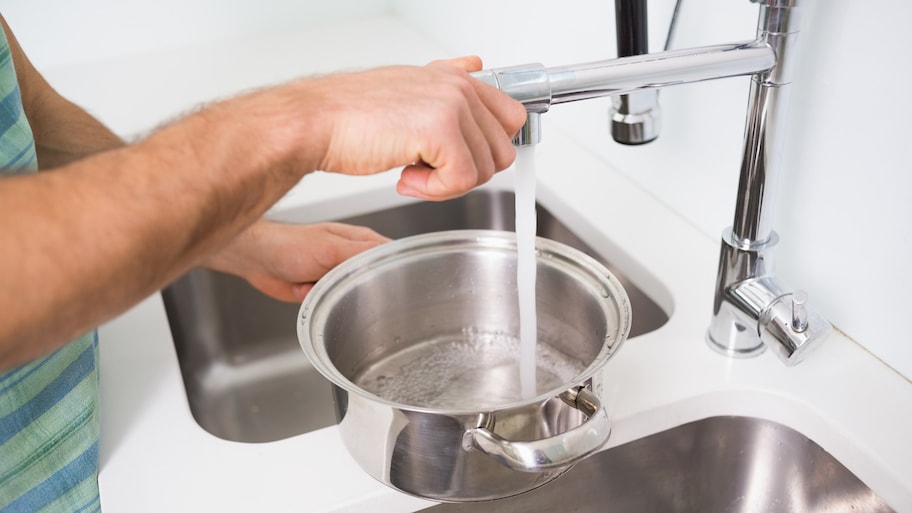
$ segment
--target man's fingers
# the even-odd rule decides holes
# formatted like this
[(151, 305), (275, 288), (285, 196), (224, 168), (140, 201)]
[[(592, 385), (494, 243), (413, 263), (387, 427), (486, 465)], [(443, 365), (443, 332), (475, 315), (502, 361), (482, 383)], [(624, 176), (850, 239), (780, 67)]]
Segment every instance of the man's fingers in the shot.
[[(335, 80), (348, 88), (334, 87), (330, 93), (347, 92), (350, 101), (338, 103), (343, 115), (336, 115), (325, 156), (319, 164), (323, 170), (353, 174), (379, 171), (408, 164), (402, 173), (398, 187), (400, 193), (426, 199), (444, 199), (458, 196), (489, 180), (494, 173), (509, 166), (516, 156), (510, 140), (526, 119), (525, 107), (498, 90), (467, 75), (482, 68), (482, 60), (474, 55), (446, 61), (435, 61), (423, 69), (411, 67), (392, 67), (375, 70), (373, 74), (386, 80), (370, 80), (371, 84), (397, 84), (369, 89), (369, 93), (359, 92), (367, 74), (341, 75)], [(392, 117), (382, 114), (394, 108), (402, 115)], [(414, 163), (423, 159), (429, 166)]]
[[(502, 124), (482, 103), (478, 97), (468, 99), (469, 107), (458, 121), (458, 126), (440, 127), (438, 134), (450, 143), (439, 148), (437, 153), (428, 156), (422, 161), (403, 168), (397, 190), (402, 194), (430, 200), (441, 200), (460, 196), (471, 189), (488, 181), (495, 173), (508, 167), (515, 158), (515, 149), (511, 143), (511, 137), (504, 129)], [(520, 104), (521, 114), (525, 119), (524, 109)], [(446, 131), (454, 135), (445, 135)]]
[(526, 118), (526, 112), (523, 106), (495, 89), (479, 81), (476, 89), (479, 104), (473, 107), (473, 117), (476, 125), (483, 135), (484, 151), (490, 156), (493, 167), (489, 173), (487, 168), (480, 169), (480, 174), (484, 175), (484, 181), (488, 180), (494, 172), (502, 170), (511, 165), (515, 158), (515, 149), (512, 144), (512, 138), (520, 129)]
[(306, 296), (314, 286), (314, 283), (302, 283), (298, 284), (292, 285), (291, 289), (291, 293), (295, 300), (299, 302), (304, 300)]
[(353, 242), (362, 242), (374, 245), (390, 241), (390, 239), (367, 227), (342, 223), (328, 222), (321, 225), (314, 225), (318, 227), (321, 226), (325, 227), (326, 231), (334, 235)]
[[(482, 101), (492, 112), (501, 123), (505, 131), (511, 137), (516, 135), (525, 122), (527, 112), (520, 102), (507, 100), (508, 96), (494, 87), (480, 80), (473, 81), (477, 93)], [(481, 58), (477, 56), (464, 56), (453, 59), (432, 61), (429, 66), (453, 66), (470, 73), (482, 70), (483, 66)]]
[(475, 89), (482, 103), (486, 106), (501, 125), (503, 129), (511, 138), (517, 134), (527, 119), (527, 112), (523, 104), (511, 98), (498, 89), (479, 80), (475, 80)]
[(468, 73), (470, 73), (482, 70), (483, 66), (481, 58), (477, 56), (471, 55), (469, 56), (464, 56), (452, 59), (440, 60), (435, 60), (428, 64), (430, 66), (451, 66), (456, 67)]
[[(484, 138), (484, 145), (476, 145), (473, 137), (468, 141), (471, 148), (484, 147), (484, 153), (490, 153), (497, 171), (504, 169), (510, 165), (515, 158), (515, 149), (511, 143), (512, 136), (516, 135), (527, 119), (527, 113), (524, 106), (497, 89), (479, 80), (472, 79), (471, 84), (480, 103), (475, 103), (473, 98), (468, 98), (473, 117)], [(434, 65), (456, 66), (467, 72), (479, 71), (482, 67), (482, 60), (476, 56), (467, 56), (446, 61), (435, 61)], [(479, 171), (482, 176), (486, 176), (480, 183), (485, 182), (490, 177), (485, 168), (480, 166)]]
[(436, 168), (422, 162), (403, 167), (397, 187), (397, 191), (401, 194), (428, 200), (437, 201), (458, 197), (475, 187), (479, 182), (476, 164), (473, 154), (464, 140), (454, 139), (449, 148), (449, 153), (440, 155), (434, 161), (440, 166)]

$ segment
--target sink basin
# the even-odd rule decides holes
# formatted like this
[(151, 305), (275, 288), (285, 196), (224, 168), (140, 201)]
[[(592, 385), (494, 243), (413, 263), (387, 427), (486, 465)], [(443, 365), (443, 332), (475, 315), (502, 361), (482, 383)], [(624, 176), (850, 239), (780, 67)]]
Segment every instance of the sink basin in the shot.
[(429, 513), (488, 512), (571, 511), (575, 513), (631, 513), (635, 512), (678, 513), (722, 512), (727, 513), (761, 512), (766, 513), (882, 513), (894, 511), (875, 493), (821, 447), (795, 430), (770, 421), (744, 417), (713, 417), (687, 424), (598, 453), (584, 460), (558, 479), (533, 491), (510, 498), (482, 503), (443, 504), (426, 509)]
[[(299, 305), (280, 302), (262, 295), (240, 278), (203, 269), (196, 269), (182, 277), (162, 292), (191, 410), (196, 421), (209, 432), (224, 439), (246, 442), (274, 441), (331, 425), (336, 422), (330, 384), (310, 366), (299, 346), (295, 329)], [(514, 209), (513, 194), (505, 191), (476, 191), (461, 198), (439, 203), (422, 202), (388, 209), (339, 221), (366, 226), (392, 238), (452, 229), (513, 229)], [(538, 205), (538, 235), (578, 248), (603, 262), (622, 282), (631, 300), (633, 316), (630, 338), (658, 329), (668, 320), (667, 314), (618, 270), (594, 251), (557, 218)]]

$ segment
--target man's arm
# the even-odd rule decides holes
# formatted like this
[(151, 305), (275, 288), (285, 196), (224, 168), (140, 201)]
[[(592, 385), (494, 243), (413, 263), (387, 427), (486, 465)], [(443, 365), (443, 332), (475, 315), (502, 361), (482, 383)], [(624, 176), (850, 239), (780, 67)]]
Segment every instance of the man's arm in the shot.
[[(451, 65), (436, 64), (425, 67), (395, 67), (298, 81), (234, 98), (198, 111), (135, 144), (100, 152), (83, 159), (51, 133), (40, 127), (42, 151), (60, 165), (54, 172), (0, 178), (0, 204), (9, 215), (0, 216), (0, 366), (6, 368), (39, 356), (116, 315), (158, 289), (229, 242), (254, 221), (305, 174), (316, 169), (363, 175), (405, 165), (398, 187), (401, 192), (428, 199), (443, 199), (464, 193), (511, 163), (515, 154), (509, 140), (526, 118), (522, 106)], [(469, 70), (481, 66), (476, 59), (463, 63)], [(31, 82), (22, 86), (33, 92)]]
[(82, 109), (57, 93), (31, 63), (24, 52), (4, 19), (0, 15), (0, 20), (10, 45), (11, 54), (15, 67), (24, 109), (34, 135), (37, 156), (40, 169), (52, 169), (96, 153), (124, 146), (124, 141), (101, 123)]
[[(286, 301), (301, 301), (316, 280), (337, 264), (357, 253), (389, 240), (369, 229), (329, 223), (305, 226), (280, 224), (261, 220), (247, 228), (224, 247), (207, 257), (200, 265), (241, 276), (267, 295)], [(20, 85), (24, 108), (35, 138), (40, 169), (53, 169), (100, 152), (125, 146), (124, 141), (95, 118), (57, 93), (30, 62), (4, 21), (0, 18), (11, 44), (11, 50)]]

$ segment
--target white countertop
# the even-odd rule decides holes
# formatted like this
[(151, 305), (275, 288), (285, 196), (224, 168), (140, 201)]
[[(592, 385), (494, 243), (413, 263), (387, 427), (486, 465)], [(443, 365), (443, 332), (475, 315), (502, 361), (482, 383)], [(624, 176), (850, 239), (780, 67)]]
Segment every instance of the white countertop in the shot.
[[(613, 169), (549, 125), (544, 117), (544, 141), (538, 149), (538, 200), (617, 266), (670, 313), (670, 320), (661, 329), (629, 341), (606, 366), (606, 405), (614, 421), (610, 447), (693, 420), (716, 415), (745, 415), (765, 418), (790, 426), (816, 441), (899, 511), (912, 511), (912, 384), (838, 331), (800, 366), (787, 369), (771, 352), (748, 360), (727, 359), (707, 349), (703, 336), (710, 316), (719, 245)], [(161, 298), (157, 294), (101, 329), (102, 433), (100, 487), (105, 512), (166, 511), (414, 511), (432, 504), (390, 490), (363, 473), (344, 449), (335, 426), (272, 443), (252, 444), (228, 442), (203, 431), (191, 416)], [(389, 173), (363, 179), (315, 173), (276, 206), (276, 212), (310, 222), (358, 213), (411, 200), (397, 197), (392, 189), (396, 176)], [(389, 58), (423, 63), (435, 49), (393, 19), (382, 19), (334, 28), (335, 33), (355, 34), (363, 40), (384, 36), (398, 50), (365, 57), (367, 66)], [(134, 133), (163, 111), (197, 102), (211, 91), (198, 88), (183, 95), (176, 87), (160, 111), (135, 105), (130, 118), (119, 118), (112, 107), (106, 120), (122, 133)], [(312, 49), (315, 60), (353, 66), (361, 58), (359, 45), (340, 49), (340, 61)], [(508, 171), (494, 179), (488, 187), (513, 188)], [(109, 71), (108, 79), (128, 85), (130, 77)], [(284, 71), (262, 74), (264, 82), (283, 78)], [(160, 61), (150, 55), (149, 62), (175, 66), (174, 55)], [(68, 71), (62, 70), (51, 83), (67, 84)], [(202, 56), (225, 48), (214, 46), (198, 50)], [(84, 85), (84, 105), (96, 92)]]

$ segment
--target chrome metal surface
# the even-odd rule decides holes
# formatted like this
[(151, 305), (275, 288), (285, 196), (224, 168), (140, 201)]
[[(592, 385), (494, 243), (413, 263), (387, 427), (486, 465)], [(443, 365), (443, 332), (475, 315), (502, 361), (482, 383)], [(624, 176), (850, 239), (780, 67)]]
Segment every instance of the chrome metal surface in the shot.
[(698, 513), (713, 512), (736, 513), (893, 513), (893, 509), (876, 493), (818, 444), (791, 428), (766, 420), (742, 417), (713, 417), (684, 425), (590, 456), (555, 481), (530, 492), (515, 497), (478, 504), (443, 504), (424, 510), (430, 513), (462, 512), (485, 513), (573, 512), (578, 513)]
[(764, 308), (783, 293), (775, 283), (776, 291), (764, 286), (754, 286), (756, 279), (761, 277), (768, 278), (772, 276), (772, 248), (779, 239), (774, 233), (766, 244), (738, 247), (733, 240), (729, 229), (722, 237), (713, 312), (713, 319), (707, 331), (707, 341), (712, 348), (720, 353), (735, 357), (747, 357), (763, 353), (765, 347), (759, 337), (759, 328), (757, 322)]
[(596, 395), (584, 388), (569, 390), (561, 394), (561, 399), (584, 413), (587, 418), (579, 425), (549, 438), (527, 442), (521, 442), (506, 440), (484, 425), (466, 431), (463, 440), (463, 447), (484, 452), (502, 464), (512, 469), (527, 472), (537, 472), (558, 469), (574, 464), (603, 446), (607, 441), (610, 434), (610, 422), (607, 412)]
[(528, 146), (538, 144), (541, 140), (541, 129), (540, 122), (541, 114), (534, 112), (528, 112), (526, 121), (517, 134), (513, 137), (512, 142), (514, 146)]
[(610, 432), (606, 411), (597, 403), (602, 391), (602, 368), (628, 337), (631, 315), (629, 300), (621, 284), (604, 266), (578, 250), (548, 239), (536, 239), (537, 378), (534, 396), (524, 396), (519, 387), (520, 353), (515, 233), (491, 230), (455, 230), (408, 237), (366, 251), (335, 267), (313, 288), (301, 306), (297, 330), (303, 351), (316, 369), (333, 383), (338, 397), (340, 434), (349, 452), (366, 472), (381, 482), (409, 494), (443, 501), (478, 501), (510, 496), (542, 485), (603, 445)]
[(771, 348), (783, 362), (790, 366), (802, 362), (818, 345), (814, 342), (826, 336), (833, 330), (831, 324), (814, 310), (810, 310), (804, 307), (803, 322), (796, 325), (794, 321), (794, 306), (793, 299), (798, 292), (784, 294), (769, 304), (761, 315), (758, 323), (760, 332), (760, 337), (767, 347)]
[(661, 128), (661, 108), (658, 102), (658, 91), (649, 90), (612, 97), (612, 108), (610, 112), (611, 133), (614, 140), (620, 144), (635, 145), (644, 144), (655, 140), (659, 135)]
[[(295, 321), (300, 305), (276, 301), (262, 295), (240, 278), (197, 268), (162, 292), (191, 410), (196, 421), (206, 430), (225, 439), (247, 442), (264, 442), (282, 439), (336, 423), (331, 384), (315, 371), (302, 352), (295, 333)], [(489, 229), (512, 230), (514, 226), (513, 194), (499, 191), (476, 191), (458, 199), (439, 203), (416, 203), (341, 220), (370, 227), (395, 239), (417, 234), (454, 229)], [(668, 316), (617, 268), (601, 257), (548, 210), (538, 206), (538, 234), (567, 244), (597, 258), (622, 282), (635, 312), (630, 337), (656, 330), (667, 321)]]
[(473, 73), (472, 76), (508, 93), (511, 97), (523, 103), (529, 113), (540, 113), (547, 112), (552, 102), (552, 90), (550, 86), (548, 72), (542, 64), (527, 64), (523, 65), (485, 70)]
[[(660, 109), (658, 103), (658, 91), (650, 90), (613, 97), (612, 106), (610, 113), (611, 133), (614, 140), (620, 144), (635, 145), (644, 144), (654, 140), (659, 136), (660, 122)], [(648, 54), (648, 13), (646, 0), (615, 0), (615, 17), (617, 52), (618, 57)]]
[(802, 332), (806, 330), (808, 326), (808, 314), (806, 305), (808, 298), (807, 293), (801, 290), (797, 290), (792, 294), (791, 303), (791, 327), (798, 332)]
[(794, 0), (769, 0), (761, 4), (758, 26), (758, 39), (766, 42), (777, 53), (776, 67), (753, 76), (751, 85), (740, 178), (733, 225), (723, 236), (714, 307), (707, 338), (711, 347), (727, 354), (743, 356), (758, 353), (770, 346), (786, 365), (796, 365), (833, 330), (825, 318), (806, 304), (807, 298), (802, 294), (797, 322), (793, 322), (794, 309), (789, 302), (793, 294), (778, 282), (773, 273), (771, 250), (779, 240), (772, 228), (775, 200), (782, 174), (781, 160), (785, 143), (790, 85), (795, 65), (794, 49), (798, 37), (799, 11)]
[[(505, 78), (501, 81), (499, 69), (477, 74), (522, 102), (528, 90), (538, 91), (529, 105), (537, 112), (544, 112), (553, 104), (604, 96), (615, 96), (617, 118), (612, 129), (616, 138), (638, 141), (648, 139), (647, 127), (657, 122), (658, 103), (653, 106), (651, 98), (634, 94), (674, 85), (748, 74), (752, 75), (739, 184), (733, 223), (723, 236), (712, 316), (706, 338), (711, 348), (729, 356), (755, 356), (769, 346), (788, 366), (798, 363), (833, 330), (827, 319), (802, 302), (803, 321), (794, 323), (782, 299), (792, 294), (773, 277), (769, 250), (777, 243), (772, 224), (776, 193), (782, 172), (781, 165), (786, 130), (790, 84), (795, 66), (795, 49), (799, 31), (799, 0), (756, 0), (760, 7), (756, 39), (752, 41), (662, 52), (575, 65), (544, 68), (539, 64), (504, 68)], [(509, 78), (515, 75), (525, 78), (515, 88)], [(545, 98), (550, 98), (550, 105), (541, 105)], [(639, 129), (642, 133), (623, 133)]]
[[(472, 75), (497, 87), (526, 105), (528, 110), (535, 112), (546, 112), (551, 106), (564, 103), (709, 80), (748, 75), (771, 69), (776, 64), (776, 56), (770, 46), (761, 40), (741, 42), (670, 51), (570, 65), (545, 68), (543, 73), (541, 64), (530, 64), (482, 71)], [(528, 95), (529, 90), (537, 91), (535, 95)], [(522, 77), (522, 81), (515, 80), (516, 75)], [(534, 86), (527, 81), (535, 81)]]
[(800, 326), (793, 323), (792, 292), (780, 284), (773, 274), (772, 250), (778, 242), (778, 235), (773, 231), (765, 242), (747, 246), (728, 230), (722, 237), (713, 314), (707, 333), (707, 342), (711, 348), (725, 355), (736, 357), (747, 357), (762, 353), (768, 346), (788, 367), (800, 363), (832, 330), (832, 325), (816, 311), (808, 307), (806, 294), (800, 297), (803, 322)]
[(733, 224), (734, 238), (752, 244), (766, 241), (772, 231), (772, 220), (781, 172), (781, 160), (787, 132), (787, 119), (792, 77), (794, 73), (795, 61), (794, 49), (797, 45), (799, 34), (800, 9), (794, 6), (794, 2), (783, 2), (774, 0), (760, 6), (757, 38), (771, 47), (777, 56), (776, 65), (768, 70), (754, 75), (750, 89), (748, 117), (746, 123), (741, 172)]

